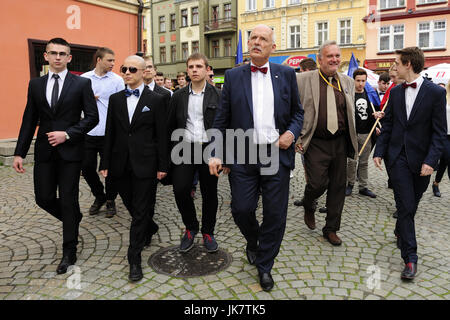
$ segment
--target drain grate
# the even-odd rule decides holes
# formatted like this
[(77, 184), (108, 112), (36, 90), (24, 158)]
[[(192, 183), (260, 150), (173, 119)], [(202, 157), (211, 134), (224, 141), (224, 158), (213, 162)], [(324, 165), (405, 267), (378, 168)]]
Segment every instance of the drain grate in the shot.
[(215, 274), (227, 268), (231, 264), (232, 256), (227, 252), (220, 249), (215, 253), (208, 253), (203, 246), (195, 245), (188, 253), (182, 253), (178, 252), (179, 246), (164, 248), (151, 255), (148, 261), (149, 266), (153, 268), (156, 272), (175, 277), (185, 278), (203, 276)]

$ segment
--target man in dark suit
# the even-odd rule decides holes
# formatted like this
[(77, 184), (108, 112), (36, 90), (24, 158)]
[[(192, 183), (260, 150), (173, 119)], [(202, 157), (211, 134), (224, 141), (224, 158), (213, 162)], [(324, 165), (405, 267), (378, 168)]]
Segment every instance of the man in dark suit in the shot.
[(144, 58), (146, 65), (143, 75), (144, 82), (147, 87), (152, 91), (163, 96), (167, 105), (167, 109), (168, 109), (171, 96), (171, 93), (167, 90), (156, 84), (154, 78), (156, 74), (156, 67), (154, 66), (152, 58), (148, 56), (144, 57)]
[(437, 165), (443, 149), (447, 126), (446, 119), (446, 94), (444, 89), (423, 78), (420, 74), (425, 62), (423, 51), (415, 46), (396, 51), (395, 64), (399, 78), (404, 79), (406, 82), (393, 88), (390, 92), (389, 101), (385, 109), (385, 116), (383, 121), (381, 134), (377, 141), (374, 156), (375, 165), (381, 170), (381, 163), (383, 158), (387, 159), (386, 166), (390, 173), (398, 214), (396, 226), (394, 232), (398, 239), (397, 241), (405, 267), (401, 274), (401, 278), (405, 280), (413, 280), (416, 274), (418, 258), (414, 219), (423, 192), (427, 189), (431, 175)]
[[(29, 80), (28, 98), (16, 147), (13, 168), (20, 173), (25, 172), (23, 161), (28, 151), (38, 123), (39, 127), (35, 143), (34, 186), (36, 202), (39, 206), (61, 221), (63, 225), (63, 257), (56, 270), (58, 274), (66, 273), (68, 267), (76, 262), (79, 226), (82, 216), (78, 202), (81, 165), (83, 158), (83, 143), (84, 135), (97, 125), (99, 118), (95, 99), (89, 79), (76, 76), (67, 71), (67, 64), (71, 61), (70, 46), (63, 38), (53, 38), (47, 44), (44, 59), (49, 62), (49, 73), (42, 77)], [(85, 117), (80, 120), (82, 111)]]
[[(239, 131), (247, 131), (245, 142), (238, 145), (237, 149), (245, 148), (245, 161), (236, 153), (231, 157), (227, 153), (224, 172), (230, 170), (230, 184), (232, 195), (232, 212), (234, 219), (247, 241), (246, 253), (250, 264), (256, 264), (261, 286), (266, 292), (273, 288), (274, 283), (270, 273), (279, 250), (285, 230), (289, 190), (290, 172), (294, 167), (295, 161), (294, 141), (300, 136), (303, 118), (294, 69), (269, 62), (269, 56), (276, 48), (272, 29), (265, 25), (258, 25), (253, 30), (248, 41), (251, 63), (226, 71), (221, 103), (213, 127), (219, 129), (225, 138), (225, 129), (234, 129), (235, 136), (226, 138), (226, 153), (236, 151), (228, 146), (239, 140)], [(224, 162), (219, 156), (209, 160), (210, 173), (218, 176)], [(260, 186), (262, 190), (263, 206), (263, 221), (260, 227), (255, 214)], [(269, 162), (264, 157), (263, 150), (268, 151)], [(252, 161), (255, 153), (259, 153), (256, 161)]]
[(130, 266), (129, 280), (138, 281), (143, 277), (141, 265), (141, 252), (145, 244), (150, 242), (151, 237), (157, 230), (157, 226), (154, 222), (152, 211), (155, 205), (157, 180), (165, 177), (168, 169), (167, 148), (166, 117), (164, 98), (160, 95), (156, 94), (144, 86), (143, 75), (145, 68), (145, 60), (138, 56), (130, 56), (125, 60), (121, 70), (127, 89), (111, 95), (109, 103), (105, 134), (105, 143), (104, 156), (100, 165), (101, 172), (104, 177), (111, 176), (113, 177), (124, 204), (132, 216), (130, 231), (130, 242), (128, 250), (128, 259)]
[(172, 157), (172, 161), (176, 160), (172, 172), (173, 188), (176, 202), (186, 228), (179, 250), (184, 253), (189, 251), (194, 246), (194, 239), (199, 230), (199, 223), (197, 219), (194, 202), (191, 196), (192, 184), (195, 172), (198, 171), (202, 196), (202, 232), (204, 245), (209, 253), (218, 251), (218, 245), (214, 237), (214, 231), (218, 206), (217, 189), (217, 177), (209, 174), (208, 160), (203, 159), (203, 152), (209, 142), (206, 131), (212, 127), (215, 115), (220, 99), (220, 94), (218, 90), (206, 81), (208, 61), (205, 55), (198, 53), (194, 53), (187, 60), (187, 72), (191, 80), (190, 84), (174, 93), (170, 103), (170, 109), (168, 121), (169, 138), (177, 128), (180, 135), (178, 140), (184, 151), (190, 153), (189, 159), (183, 159), (185, 155), (173, 154), (179, 156), (177, 160)]

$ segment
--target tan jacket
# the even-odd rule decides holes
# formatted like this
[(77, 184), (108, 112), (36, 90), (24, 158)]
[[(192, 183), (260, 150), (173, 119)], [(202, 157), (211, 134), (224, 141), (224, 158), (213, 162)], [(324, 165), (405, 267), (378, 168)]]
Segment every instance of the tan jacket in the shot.
[[(320, 92), (319, 79), (320, 76), (318, 70), (313, 70), (315, 71), (303, 72), (297, 75), (297, 82), (301, 103), (304, 109), (304, 119), (301, 134), (296, 143), (297, 144), (302, 144), (303, 149), (303, 153), (305, 153), (314, 134), (317, 125), (318, 117)], [(354, 80), (344, 74), (338, 73), (339, 80), (346, 99), (347, 114), (349, 130), (349, 134), (353, 148), (354, 153), (349, 149), (349, 156), (355, 159), (358, 153), (357, 133), (356, 135), (355, 120), (354, 101), (355, 93)]]

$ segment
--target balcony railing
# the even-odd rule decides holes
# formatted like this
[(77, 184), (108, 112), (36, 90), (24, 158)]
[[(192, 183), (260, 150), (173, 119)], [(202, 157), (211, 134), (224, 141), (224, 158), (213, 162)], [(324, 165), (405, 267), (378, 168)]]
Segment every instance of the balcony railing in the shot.
[(224, 30), (228, 29), (232, 29), (234, 32), (237, 28), (237, 19), (235, 18), (225, 18), (223, 19), (219, 19), (207, 21), (205, 24), (205, 32), (211, 32)]

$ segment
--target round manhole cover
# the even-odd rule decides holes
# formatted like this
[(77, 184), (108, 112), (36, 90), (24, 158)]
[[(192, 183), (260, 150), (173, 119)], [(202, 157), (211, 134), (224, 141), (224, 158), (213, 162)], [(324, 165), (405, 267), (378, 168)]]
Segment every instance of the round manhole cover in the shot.
[(156, 272), (168, 275), (174, 277), (182, 277), (180, 278), (194, 277), (215, 274), (227, 268), (231, 264), (232, 256), (224, 250), (219, 250), (215, 253), (208, 253), (204, 247), (196, 245), (188, 253), (182, 253), (178, 252), (179, 246), (164, 248), (151, 255), (148, 261), (149, 266), (153, 268)]

